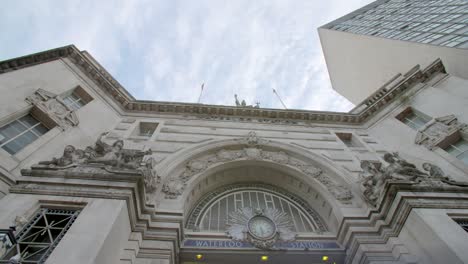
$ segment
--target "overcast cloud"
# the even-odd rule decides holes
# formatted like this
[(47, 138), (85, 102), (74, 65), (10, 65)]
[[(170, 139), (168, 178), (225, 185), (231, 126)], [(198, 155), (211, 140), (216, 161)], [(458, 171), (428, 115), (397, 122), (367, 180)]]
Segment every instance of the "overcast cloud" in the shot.
[(243, 0), (172, 1), (168, 0), (76, 1), (4, 1), (0, 10), (0, 60), (7, 59), (74, 43), (78, 48), (90, 52), (136, 99), (188, 102), (197, 102), (201, 84), (206, 83), (201, 102), (207, 104), (234, 105), (233, 95), (237, 94), (248, 103), (260, 102), (262, 108), (283, 108), (272, 92), (273, 88), (277, 90), (288, 108), (315, 110), (348, 111), (354, 105), (332, 91), (316, 28), (366, 4), (371, 0), (333, 0), (329, 1), (293, 0)]

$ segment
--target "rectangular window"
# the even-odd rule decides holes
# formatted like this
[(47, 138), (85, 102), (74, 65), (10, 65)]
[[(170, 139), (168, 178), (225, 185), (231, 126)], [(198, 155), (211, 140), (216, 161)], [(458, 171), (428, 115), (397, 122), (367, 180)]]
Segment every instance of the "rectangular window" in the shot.
[(340, 140), (347, 146), (351, 148), (362, 147), (364, 146), (351, 134), (353, 133), (335, 133)]
[(81, 98), (74, 94), (71, 94), (63, 98), (64, 103), (72, 110), (76, 110), (80, 108), (85, 105), (85, 104)]
[(458, 159), (462, 161), (466, 164), (468, 164), (468, 141), (467, 141), (462, 138), (461, 138), (456, 142), (454, 143), (449, 145), (445, 150), (446, 151), (450, 154), (454, 156)]
[(72, 92), (62, 97), (63, 102), (68, 106), (70, 110), (75, 111), (79, 109), (94, 99), (84, 90), (84, 89), (79, 86), (72, 90)]
[(9, 123), (1, 127), (0, 128), (0, 145), (2, 149), (13, 155), (38, 138), (46, 133), (49, 129), (42, 124), (32, 116), (33, 115), (28, 114)]
[(132, 136), (143, 137), (145, 137), (150, 138), (154, 133), (155, 132), (158, 125), (158, 123), (154, 122), (139, 122), (139, 123), (135, 130), (133, 131)]
[[(48, 257), (69, 229), (77, 217), (80, 211), (78, 210), (72, 210), (52, 209), (42, 208), (23, 228), (16, 236), (17, 244), (18, 246), (11, 247), (3, 256), (0, 256), (0, 263), (20, 263), (41, 264), (45, 262)], [(16, 260), (16, 262), (12, 262), (12, 260)]]
[(417, 111), (415, 111), (411, 108), (408, 108), (405, 110), (397, 116), (395, 117), (399, 120), (415, 130), (417, 130), (423, 126), (428, 122), (431, 121), (429, 117)]

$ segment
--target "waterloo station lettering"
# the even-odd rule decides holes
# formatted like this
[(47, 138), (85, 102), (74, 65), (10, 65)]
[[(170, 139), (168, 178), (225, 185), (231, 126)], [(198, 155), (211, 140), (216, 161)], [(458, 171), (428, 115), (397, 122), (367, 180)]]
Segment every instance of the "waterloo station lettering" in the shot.
[[(246, 248), (256, 248), (249, 243), (240, 241), (226, 240), (189, 240), (184, 240), (184, 247), (197, 248), (239, 248), (237, 249)], [(332, 249), (330, 248), (336, 249), (340, 248), (338, 244), (334, 242), (326, 241), (295, 241), (293, 242), (277, 242), (274, 247), (278, 249), (284, 248), (285, 249)]]

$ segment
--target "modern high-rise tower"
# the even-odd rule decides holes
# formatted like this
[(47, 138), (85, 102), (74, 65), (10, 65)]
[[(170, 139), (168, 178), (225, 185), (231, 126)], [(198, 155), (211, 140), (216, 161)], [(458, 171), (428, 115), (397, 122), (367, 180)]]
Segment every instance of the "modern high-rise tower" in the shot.
[(440, 57), (449, 71), (456, 76), (468, 79), (468, 2), (464, 0), (378, 0), (323, 26), (318, 29), (333, 88), (357, 105), (370, 94), (378, 89), (394, 76), (397, 69), (408, 68), (420, 63), (423, 67)]

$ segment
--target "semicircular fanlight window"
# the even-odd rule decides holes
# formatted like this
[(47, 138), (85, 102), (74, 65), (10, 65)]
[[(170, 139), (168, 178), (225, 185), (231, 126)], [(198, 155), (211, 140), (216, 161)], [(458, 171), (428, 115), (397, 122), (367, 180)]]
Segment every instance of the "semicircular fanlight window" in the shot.
[(200, 231), (219, 232), (224, 232), (226, 229), (226, 223), (230, 214), (238, 209), (248, 207), (254, 209), (259, 209), (272, 208), (285, 213), (290, 216), (293, 223), (295, 232), (308, 232), (325, 231), (326, 227), (316, 212), (312, 209), (301, 199), (277, 188), (267, 185), (257, 184), (255, 185), (243, 185), (231, 186), (214, 192), (205, 197), (193, 210), (187, 223), (187, 228)]

